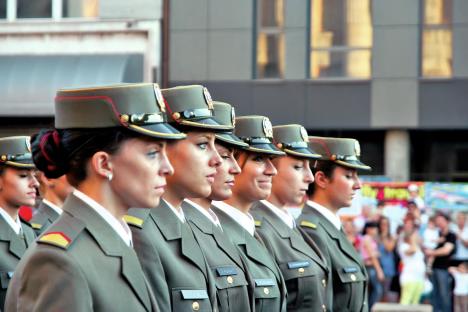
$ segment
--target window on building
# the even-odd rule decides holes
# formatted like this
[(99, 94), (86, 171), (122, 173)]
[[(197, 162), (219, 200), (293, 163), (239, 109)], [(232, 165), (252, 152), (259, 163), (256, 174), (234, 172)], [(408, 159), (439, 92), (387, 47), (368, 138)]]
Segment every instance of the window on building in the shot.
[(453, 0), (424, 0), (423, 17), (422, 52), (422, 77), (452, 77), (452, 59), (453, 55), (452, 46), (452, 26)]
[(256, 78), (284, 78), (285, 57), (284, 36), (284, 0), (257, 0), (257, 29), (256, 60)]
[(310, 41), (311, 45), (310, 54), (310, 78), (354, 78), (365, 79), (371, 77), (371, 55), (372, 37), (371, 4), (372, 0), (311, 0), (310, 25)]
[(17, 19), (36, 18), (49, 18), (58, 19), (70, 17), (77, 18), (83, 18), (98, 17), (98, 12), (99, 0), (19, 0), (0, 0), (0, 19), (6, 19), (10, 21), (13, 21)]

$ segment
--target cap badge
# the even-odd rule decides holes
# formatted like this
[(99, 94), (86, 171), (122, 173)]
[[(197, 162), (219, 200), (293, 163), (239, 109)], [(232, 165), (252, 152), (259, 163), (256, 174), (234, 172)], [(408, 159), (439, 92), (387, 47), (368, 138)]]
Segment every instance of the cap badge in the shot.
[(264, 118), (262, 124), (263, 122), (263, 130), (266, 137), (271, 138), (273, 137), (273, 132), (272, 125), (269, 119), (268, 118)]
[(212, 98), (207, 88), (205, 86), (203, 89), (204, 96), (209, 109), (212, 110), (214, 109), (213, 104)]
[(308, 142), (308, 135), (307, 130), (303, 127), (301, 125), (300, 130), (301, 136), (304, 142)]
[(236, 119), (235, 121), (236, 114), (235, 116), (235, 111), (234, 107), (231, 107), (231, 123), (233, 127), (235, 127)]
[(354, 146), (355, 154), (358, 158), (361, 154), (361, 151), (359, 142), (356, 140), (355, 139)]
[(160, 109), (160, 111), (165, 113), (166, 112), (165, 101), (164, 103), (164, 98), (160, 89), (159, 88), (158, 84), (153, 84), (153, 87), (157, 102), (158, 105)]

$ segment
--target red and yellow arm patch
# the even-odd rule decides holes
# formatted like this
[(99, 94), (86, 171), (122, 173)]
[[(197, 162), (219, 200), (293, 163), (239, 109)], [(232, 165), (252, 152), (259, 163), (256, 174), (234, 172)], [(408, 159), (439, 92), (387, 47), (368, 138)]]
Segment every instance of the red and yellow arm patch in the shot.
[(61, 232), (50, 232), (45, 234), (37, 240), (41, 243), (46, 243), (66, 249), (68, 245), (69, 245), (71, 241), (69, 237), (63, 233)]

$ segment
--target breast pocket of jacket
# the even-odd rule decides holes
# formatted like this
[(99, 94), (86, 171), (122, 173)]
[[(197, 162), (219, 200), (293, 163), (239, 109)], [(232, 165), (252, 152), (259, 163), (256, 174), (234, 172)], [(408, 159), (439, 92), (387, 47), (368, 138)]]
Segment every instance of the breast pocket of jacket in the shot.
[(0, 272), (0, 279), (1, 289), (7, 289), (11, 279), (12, 279), (13, 275), (13, 274), (12, 270), (11, 272), (7, 271), (2, 271), (4, 272)]
[(280, 297), (280, 292), (279, 287), (275, 279), (266, 278), (268, 279), (254, 279), (255, 285), (254, 295), (256, 303), (256, 309), (262, 311), (278, 311), (281, 302)]
[(247, 286), (248, 284), (243, 271), (235, 266), (221, 266), (213, 269), (214, 273), (218, 297), (218, 302), (221, 311), (230, 311), (235, 308), (235, 310), (241, 311), (249, 309), (249, 300)]
[(207, 291), (203, 289), (202, 290), (186, 289), (172, 289), (172, 300), (173, 304), (172, 309), (174, 311), (188, 312), (197, 311), (212, 311), (210, 300), (209, 300)]
[(323, 282), (318, 280), (321, 278), (320, 269), (310, 260), (298, 260), (296, 261), (292, 261), (285, 263), (279, 265), (286, 283), (288, 291), (288, 302), (295, 307), (302, 307), (305, 302), (320, 300), (322, 299), (315, 296), (319, 293), (325, 292), (320, 288), (325, 286), (319, 284), (321, 283), (326, 283), (326, 279)]
[(349, 265), (351, 266), (337, 267), (337, 275), (339, 276), (339, 280), (345, 287), (348, 295), (348, 299), (347, 305), (350, 307), (358, 306), (362, 305), (361, 301), (362, 301), (364, 297), (366, 277), (359, 267), (355, 265)]

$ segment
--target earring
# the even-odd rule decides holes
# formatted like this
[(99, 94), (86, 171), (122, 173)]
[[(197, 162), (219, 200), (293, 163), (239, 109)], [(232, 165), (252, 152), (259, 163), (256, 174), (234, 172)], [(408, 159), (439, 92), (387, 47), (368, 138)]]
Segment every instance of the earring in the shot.
[(112, 181), (113, 178), (113, 174), (109, 172), (107, 175), (107, 179), (110, 181)]

